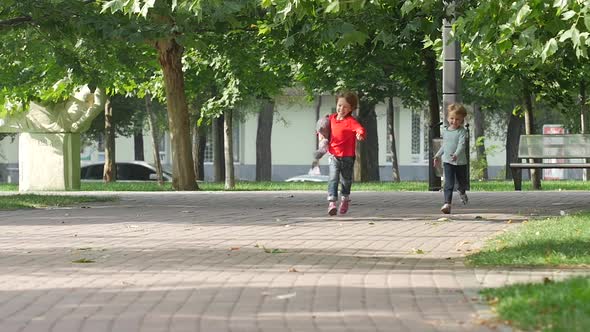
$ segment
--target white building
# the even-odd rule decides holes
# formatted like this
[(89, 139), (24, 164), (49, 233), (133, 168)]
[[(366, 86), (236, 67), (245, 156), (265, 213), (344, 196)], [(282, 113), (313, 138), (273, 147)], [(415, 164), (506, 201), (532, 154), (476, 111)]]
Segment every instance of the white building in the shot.
[[(315, 134), (316, 110), (315, 102), (309, 101), (303, 96), (286, 96), (277, 99), (272, 134), (272, 180), (281, 181), (293, 176), (307, 173), (311, 164), (316, 142)], [(400, 174), (402, 180), (426, 180), (428, 176), (428, 166), (427, 137), (428, 132), (427, 107), (420, 109), (409, 109), (402, 107), (399, 100), (394, 100), (396, 141)], [(235, 121), (234, 144), (236, 158), (235, 165), (236, 178), (242, 180), (255, 180), (257, 114), (249, 112), (241, 122)], [(18, 139), (6, 138), (0, 142), (0, 182), (18, 182)], [(386, 104), (378, 104), (376, 109), (378, 128), (380, 175), (382, 181), (391, 181), (391, 158), (386, 130)], [(505, 163), (504, 142), (487, 138), (485, 146), (495, 146), (493, 154), (488, 155), (489, 173), (490, 178), (502, 176)], [(133, 161), (134, 155), (133, 137), (116, 137), (116, 161)], [(104, 151), (100, 143), (85, 147), (81, 152), (81, 163), (104, 160)], [(160, 158), (163, 164), (169, 166), (171, 162), (170, 141), (166, 135), (160, 144)], [(335, 98), (331, 96), (322, 96), (320, 115), (325, 115), (335, 111)], [(206, 150), (205, 173), (205, 181), (213, 180), (211, 139)], [(153, 150), (149, 133), (146, 129), (144, 137), (144, 155), (147, 162), (153, 163)], [(323, 173), (327, 173), (326, 156), (320, 162)], [(473, 138), (470, 149), (474, 159)]]

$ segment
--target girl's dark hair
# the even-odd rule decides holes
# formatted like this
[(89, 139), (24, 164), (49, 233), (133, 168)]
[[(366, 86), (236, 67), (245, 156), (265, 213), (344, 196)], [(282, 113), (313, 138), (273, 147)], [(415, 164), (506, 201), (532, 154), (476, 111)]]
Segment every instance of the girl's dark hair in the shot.
[(358, 97), (354, 92), (350, 91), (344, 91), (337, 94), (336, 101), (340, 98), (344, 98), (346, 101), (351, 107), (353, 111), (357, 109), (358, 107)]

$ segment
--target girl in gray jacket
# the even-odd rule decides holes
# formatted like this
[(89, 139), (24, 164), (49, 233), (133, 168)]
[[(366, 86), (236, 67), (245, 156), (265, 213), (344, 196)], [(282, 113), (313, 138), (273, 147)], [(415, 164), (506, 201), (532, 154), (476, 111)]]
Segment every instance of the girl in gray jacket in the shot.
[(464, 126), (465, 119), (467, 115), (465, 107), (461, 104), (457, 103), (453, 103), (448, 106), (447, 111), (447, 116), (448, 126), (443, 129), (442, 136), (443, 141), (441, 147), (434, 157), (434, 168), (438, 167), (442, 161), (444, 173), (444, 204), (441, 208), (441, 211), (446, 214), (451, 214), (452, 197), (456, 179), (458, 183), (458, 189), (462, 203), (467, 204), (468, 198), (466, 194), (467, 183), (467, 158), (466, 143), (467, 131)]

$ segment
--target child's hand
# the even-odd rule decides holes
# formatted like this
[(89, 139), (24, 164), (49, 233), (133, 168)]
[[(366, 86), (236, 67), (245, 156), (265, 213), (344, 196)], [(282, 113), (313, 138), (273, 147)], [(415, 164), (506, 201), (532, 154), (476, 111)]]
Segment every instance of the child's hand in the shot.
[(357, 140), (362, 141), (364, 140), (364, 138), (360, 133), (356, 133), (356, 136)]
[(451, 160), (454, 161), (458, 160), (457, 159), (457, 155), (453, 154), (451, 156)]

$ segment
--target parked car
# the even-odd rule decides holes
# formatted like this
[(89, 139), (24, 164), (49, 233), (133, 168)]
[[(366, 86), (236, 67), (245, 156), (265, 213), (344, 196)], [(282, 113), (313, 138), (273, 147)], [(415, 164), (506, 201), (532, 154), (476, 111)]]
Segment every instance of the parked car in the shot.
[(286, 182), (327, 182), (329, 177), (328, 175), (317, 175), (303, 174), (305, 175), (300, 175), (289, 178), (284, 181)]
[[(156, 168), (147, 162), (141, 161), (131, 161), (127, 162), (116, 162), (116, 181), (153, 181), (157, 180)], [(94, 163), (86, 164), (81, 167), (81, 180), (103, 180), (104, 161), (100, 163)], [(166, 171), (162, 171), (163, 181), (172, 181), (172, 174)]]

